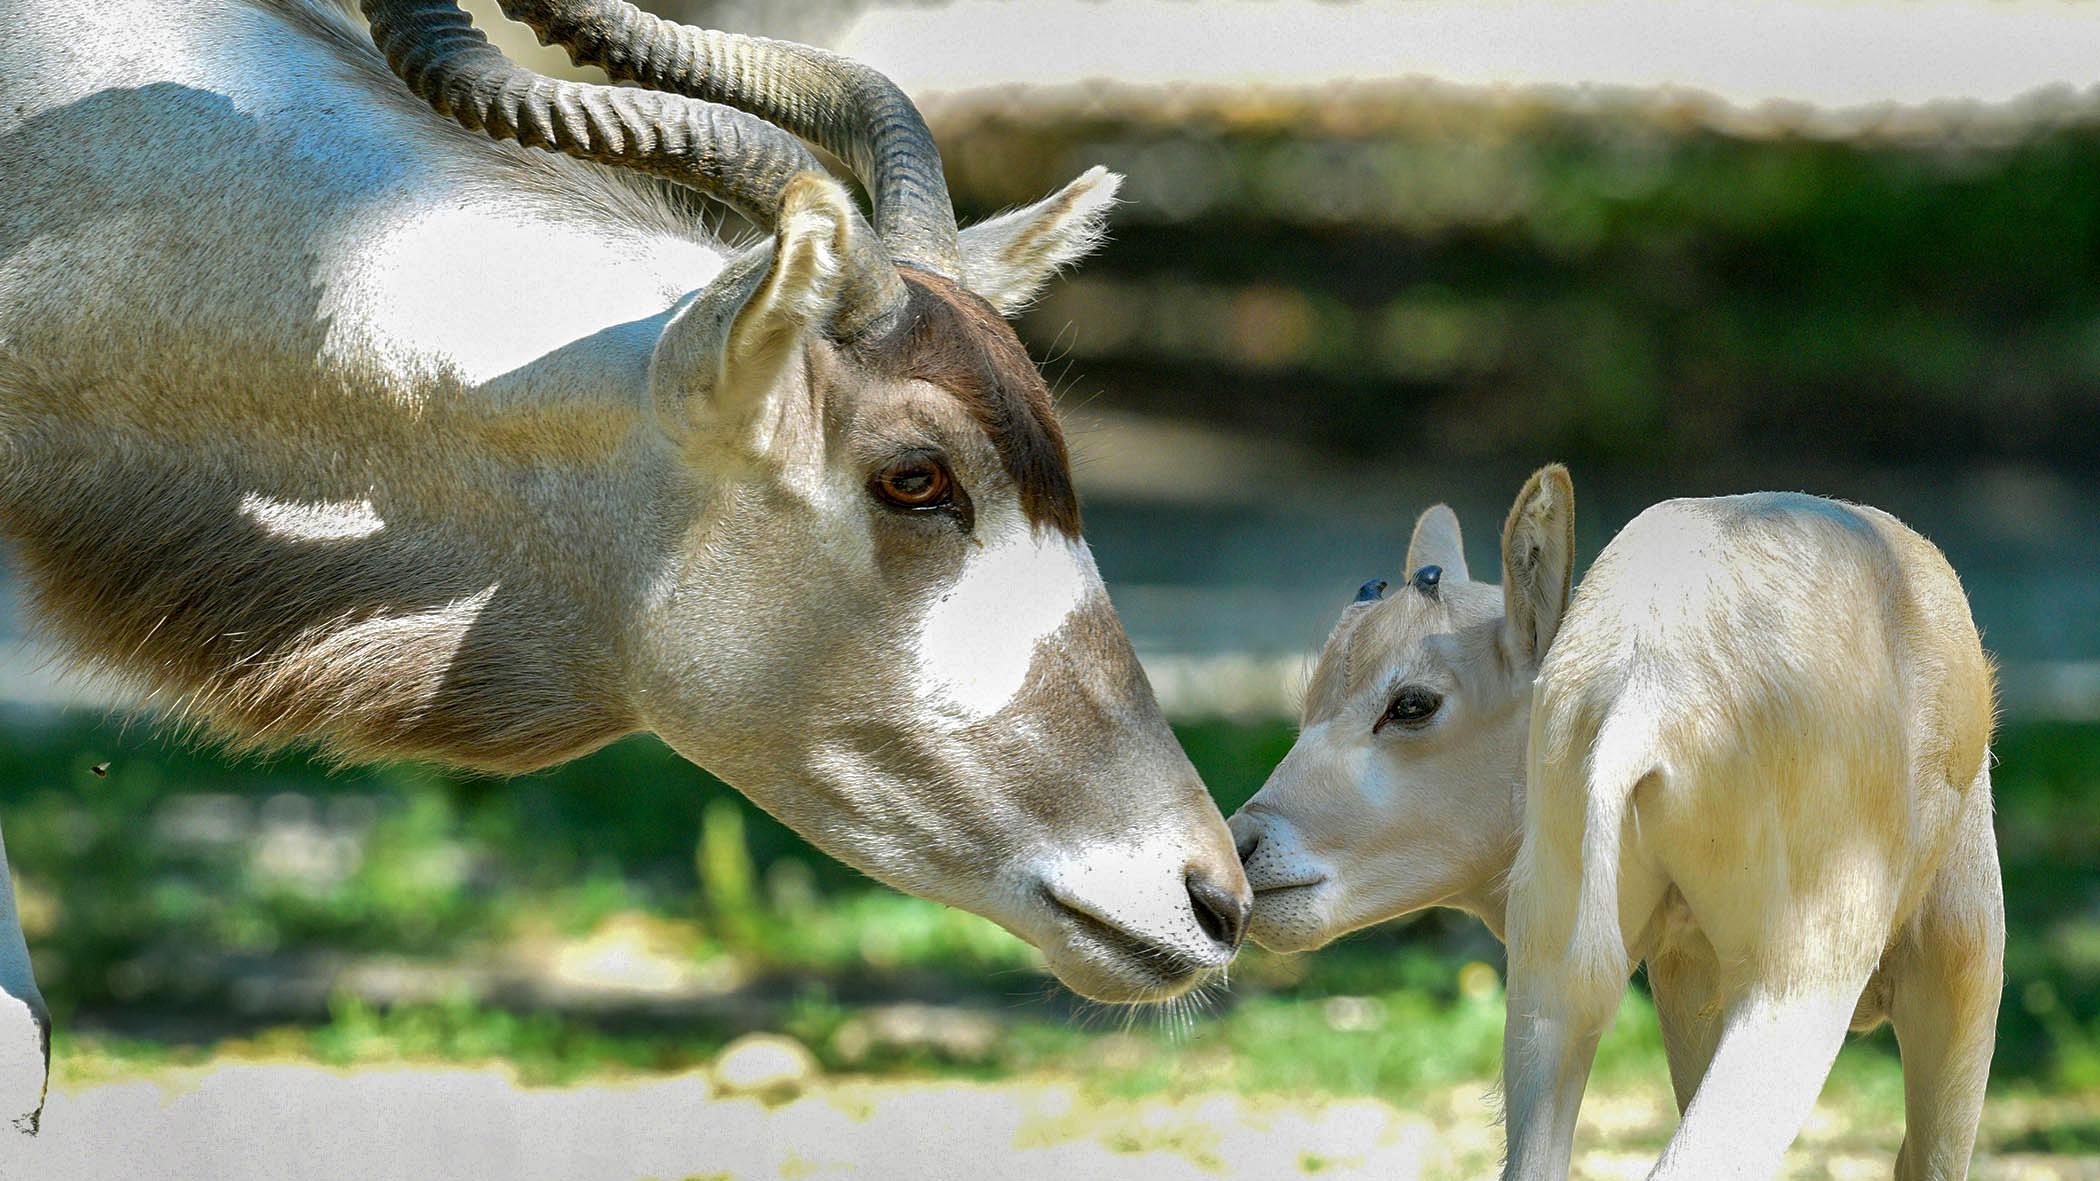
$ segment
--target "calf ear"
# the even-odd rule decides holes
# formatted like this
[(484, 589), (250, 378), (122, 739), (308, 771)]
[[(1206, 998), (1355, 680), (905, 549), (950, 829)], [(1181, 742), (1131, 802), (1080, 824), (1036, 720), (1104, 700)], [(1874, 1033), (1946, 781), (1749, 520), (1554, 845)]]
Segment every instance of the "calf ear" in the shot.
[(1105, 237), (1107, 215), (1123, 177), (1096, 166), (1044, 201), (966, 228), (959, 236), (965, 285), (1004, 315), (1013, 315), (1029, 305), (1054, 273), (1094, 251)]
[(1505, 643), (1515, 663), (1535, 669), (1544, 657), (1559, 628), (1570, 598), (1573, 549), (1574, 502), (1572, 482), (1565, 468), (1555, 463), (1533, 473), (1514, 503), (1503, 532), (1503, 591), (1505, 603)]
[(659, 415), (674, 437), (717, 443), (742, 452), (765, 452), (776, 405), (810, 334), (822, 332), (839, 311), (856, 228), (850, 197), (835, 180), (806, 172), (791, 181), (781, 195), (772, 243), (738, 258), (669, 322), (659, 339), (650, 365), (650, 385)]
[(1415, 572), (1427, 566), (1441, 567), (1445, 581), (1464, 581), (1470, 578), (1464, 555), (1460, 524), (1455, 514), (1447, 505), (1437, 504), (1422, 513), (1415, 525), (1402, 574), (1403, 579), (1411, 579)]

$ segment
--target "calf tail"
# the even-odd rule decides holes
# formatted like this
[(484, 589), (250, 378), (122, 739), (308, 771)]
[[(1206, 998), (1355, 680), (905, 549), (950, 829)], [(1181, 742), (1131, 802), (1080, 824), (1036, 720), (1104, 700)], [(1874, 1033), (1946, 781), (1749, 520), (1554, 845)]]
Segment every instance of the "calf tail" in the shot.
[(1658, 766), (1653, 717), (1646, 711), (1628, 711), (1621, 706), (1609, 713), (1591, 745), (1586, 770), (1584, 822), (1578, 890), (1568, 950), (1568, 966), (1581, 996), (1616, 999), (1624, 988), (1632, 967), (1622, 928), (1619, 901), (1619, 878), (1625, 818), (1635, 789)]

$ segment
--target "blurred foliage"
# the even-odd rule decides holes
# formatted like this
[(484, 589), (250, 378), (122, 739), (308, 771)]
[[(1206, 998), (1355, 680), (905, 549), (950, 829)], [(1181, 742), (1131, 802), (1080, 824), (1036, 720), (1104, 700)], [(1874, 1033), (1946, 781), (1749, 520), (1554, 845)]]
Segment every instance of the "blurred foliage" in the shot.
[[(1011, 88), (923, 96), (959, 212), (969, 221), (1037, 200), (1097, 163), (1127, 176), (1110, 245), (1051, 288), (1021, 324), (1028, 343), (1083, 398), (1105, 389), (1113, 407), (1208, 420), (1353, 454), (1554, 455), (1569, 461), (1658, 467), (1722, 455), (1885, 463), (2014, 459), (2091, 470), (2100, 452), (2100, 110), (2089, 96), (2058, 88), (2001, 107), (1959, 102), (1838, 113), (1780, 103), (1745, 111), (1687, 91), (1463, 87), (1424, 80), (1372, 79), (1322, 89), (1279, 79), (1273, 88), (1095, 85), (1075, 90)], [(652, 0), (672, 18), (822, 43), (846, 27), (859, 1)], [(532, 39), (512, 26), (508, 48), (525, 53)]]
[[(159, 1031), (143, 1043), (93, 1038), (102, 1053), (165, 1055), (169, 1038), (348, 1062), (389, 1055), (514, 1059), (541, 1078), (604, 1068), (669, 1068), (699, 1060), (748, 1027), (787, 1028), (833, 1063), (863, 1070), (1071, 1070), (1133, 1091), (1203, 1085), (1389, 1095), (1492, 1073), (1500, 1035), (1500, 949), (1477, 923), (1448, 911), (1375, 927), (1308, 957), (1244, 953), (1224, 989), (1154, 1013), (1077, 1003), (1050, 983), (1033, 951), (984, 920), (885, 890), (822, 856), (733, 792), (651, 740), (630, 740), (557, 770), (504, 782), (409, 765), (330, 772), (298, 756), (237, 763), (175, 745), (142, 729), (74, 717), (0, 730), (0, 807), (39, 976), (65, 1030)], [(2100, 1090), (2100, 812), (2100, 723), (2012, 725), (2001, 736), (1996, 784), (2011, 936), (1996, 1077), (2026, 1086), (2091, 1094)], [(536, 940), (583, 947), (610, 938), (659, 947), (685, 972), (721, 977), (721, 1004), (653, 1016), (478, 993), (469, 975), (439, 998), (382, 1003), (340, 989), (309, 1002), (256, 1003), (268, 981), (302, 965), (326, 980), (361, 961), (487, 965)], [(1213, 722), (1180, 726), (1181, 739), (1227, 811), (1250, 795), (1293, 739), (1288, 726)], [(963, 1044), (870, 1035), (871, 1012), (901, 1002), (992, 1014), (997, 1034)], [(1653, 1073), (1659, 1060), (1652, 1019), (1636, 989), (1599, 1072)], [(1884, 1030), (1857, 1058), (1855, 1083), (1892, 1094), (1893, 1044)]]
[(2089, 113), (2038, 110), (2030, 120), (1955, 111), (1892, 135), (1739, 134), (1661, 103), (1561, 95), (1518, 97), (1372, 86), (1328, 93), (1229, 96), (1112, 92), (1083, 101), (1031, 95), (935, 110), (957, 202), (976, 215), (1034, 199), (1096, 162), (1129, 174), (1112, 245), (1056, 286), (1025, 323), (1032, 345), (1120, 407), (1225, 421), (1353, 452), (1437, 450), (1461, 456), (1518, 453), (1651, 464), (1731, 452), (1895, 461), (2021, 457), (2089, 467), (2100, 449), (2100, 130)]

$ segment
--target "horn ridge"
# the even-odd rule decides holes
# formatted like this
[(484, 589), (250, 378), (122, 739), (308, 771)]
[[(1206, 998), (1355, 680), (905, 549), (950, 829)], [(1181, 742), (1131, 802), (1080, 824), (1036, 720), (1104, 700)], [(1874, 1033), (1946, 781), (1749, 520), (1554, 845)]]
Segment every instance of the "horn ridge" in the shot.
[(877, 232), (897, 260), (952, 278), (960, 276), (960, 253), (954, 214), (935, 141), (915, 105), (888, 77), (858, 61), (804, 45), (697, 28), (658, 18), (623, 0), (498, 0), (505, 14), (531, 27), (543, 43), (562, 47), (576, 63), (600, 66), (614, 79), (730, 105), (768, 119), (839, 156), (869, 188)]
[[(531, 147), (651, 173), (721, 200), (760, 226), (773, 227), (781, 195), (795, 175), (824, 169), (794, 136), (753, 114), (727, 105), (673, 93), (585, 83), (548, 77), (512, 63), (452, 0), (360, 0), (376, 46), (413, 93), (465, 127)], [(851, 336), (885, 320), (902, 307), (906, 292), (877, 235), (861, 222), (849, 236), (853, 252), (846, 265), (848, 289), (835, 331)]]

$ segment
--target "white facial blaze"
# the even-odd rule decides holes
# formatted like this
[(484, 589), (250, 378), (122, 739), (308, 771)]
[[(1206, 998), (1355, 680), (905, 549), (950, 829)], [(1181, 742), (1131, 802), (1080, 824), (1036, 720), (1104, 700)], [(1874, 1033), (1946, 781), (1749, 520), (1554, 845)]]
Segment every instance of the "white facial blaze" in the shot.
[(975, 722), (1001, 711), (1023, 687), (1039, 643), (1051, 635), (1102, 585), (1091, 555), (1082, 542), (1019, 522), (987, 539), (969, 558), (956, 582), (937, 599), (921, 622), (917, 645), (921, 667), (944, 714)]

